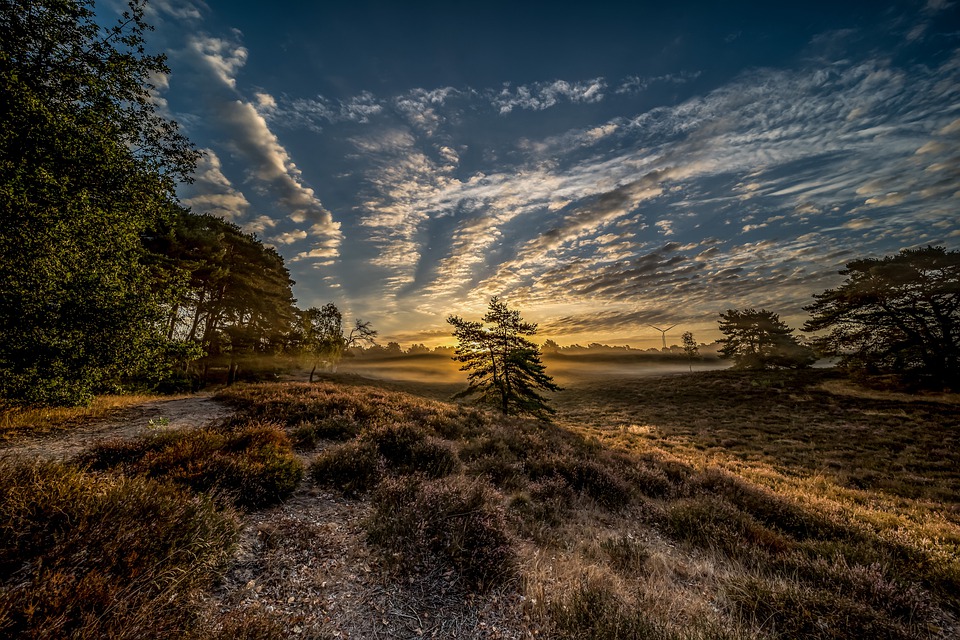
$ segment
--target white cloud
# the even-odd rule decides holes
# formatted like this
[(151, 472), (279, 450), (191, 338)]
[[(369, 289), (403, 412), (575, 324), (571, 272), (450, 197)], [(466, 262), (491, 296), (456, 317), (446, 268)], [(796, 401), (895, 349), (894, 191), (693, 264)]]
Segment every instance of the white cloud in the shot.
[[(229, 136), (228, 143), (235, 153), (244, 159), (249, 168), (249, 175), (266, 191), (273, 194), (291, 219), (298, 222), (310, 221), (324, 229), (327, 238), (324, 251), (335, 250), (341, 239), (339, 224), (333, 221), (332, 215), (323, 205), (313, 190), (304, 184), (301, 173), (277, 137), (270, 129), (266, 120), (253, 104), (237, 98), (235, 75), (246, 60), (247, 52), (242, 46), (221, 39), (203, 36), (190, 38), (186, 52), (200, 68), (206, 68), (227, 90), (211, 88), (209, 93), (217, 117), (216, 122)], [(257, 92), (257, 103), (268, 107), (276, 101), (266, 92)]]
[(291, 244), (303, 239), (307, 238), (308, 233), (304, 230), (293, 230), (291, 231), (285, 232), (271, 238), (269, 239), (273, 242), (284, 245)]
[(229, 221), (239, 222), (246, 218), (250, 208), (250, 204), (242, 192), (236, 189), (222, 171), (221, 160), (212, 149), (203, 149), (194, 174), (194, 183), (183, 187), (186, 197), (182, 198), (183, 203), (197, 213), (205, 213), (221, 217)]
[(497, 93), (490, 96), (493, 106), (502, 114), (507, 114), (517, 108), (539, 111), (552, 107), (562, 101), (568, 101), (574, 103), (595, 103), (603, 100), (606, 83), (601, 77), (592, 80), (581, 82), (570, 82), (563, 80), (522, 85), (514, 88), (507, 84)]

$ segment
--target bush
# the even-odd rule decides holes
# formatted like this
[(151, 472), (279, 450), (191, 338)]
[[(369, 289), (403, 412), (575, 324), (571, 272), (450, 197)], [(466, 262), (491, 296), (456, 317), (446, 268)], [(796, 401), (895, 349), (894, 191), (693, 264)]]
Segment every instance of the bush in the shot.
[(81, 462), (100, 470), (114, 469), (126, 474), (168, 479), (187, 486), (195, 490), (225, 495), (237, 506), (254, 509), (278, 503), (293, 493), (303, 476), (303, 467), (292, 451), (291, 443), (285, 433), (276, 426), (251, 424), (234, 431), (223, 431), (211, 428), (188, 431), (167, 432), (133, 442), (123, 441), (102, 444), (94, 447), (80, 458)]
[(370, 542), (384, 549), (399, 566), (411, 567), (415, 563), (436, 560), (455, 570), (468, 588), (482, 591), (492, 588), (515, 574), (516, 566), (515, 556), (502, 511), (493, 504), (491, 495), (481, 484), (455, 480), (427, 481), (414, 477), (384, 480), (373, 496), (374, 513), (366, 526)]
[(387, 462), (388, 470), (400, 473), (421, 473), (430, 477), (439, 478), (452, 474), (461, 468), (459, 460), (450, 444), (438, 438), (428, 436), (424, 430), (409, 423), (395, 423), (374, 428), (364, 433), (361, 439), (375, 445), (380, 454)]
[(686, 541), (698, 547), (719, 550), (732, 557), (742, 557), (758, 551), (772, 553), (784, 552), (792, 548), (791, 542), (780, 535), (762, 526), (752, 518), (721, 498), (710, 496), (703, 496), (695, 498), (684, 499), (671, 503), (667, 508), (665, 523), (667, 531), (674, 538)]
[(238, 524), (230, 514), (218, 513), (209, 498), (189, 494), (172, 485), (141, 478), (121, 478), (89, 474), (66, 465), (33, 463), (16, 465), (0, 460), (0, 609), (0, 636), (30, 638), (71, 637), (176, 637), (197, 622), (196, 592), (209, 585), (238, 538)]
[(565, 598), (551, 603), (548, 614), (554, 636), (560, 640), (579, 640), (585, 638), (596, 640), (627, 640), (641, 638), (657, 639), (669, 637), (662, 629), (653, 623), (641, 608), (631, 605), (607, 586), (596, 580), (581, 579), (579, 585)]
[(919, 636), (904, 625), (868, 605), (843, 594), (822, 589), (752, 577), (731, 583), (726, 593), (737, 613), (748, 622), (756, 623), (782, 637), (818, 640), (846, 640), (853, 631), (859, 637), (881, 640), (908, 640)]
[(635, 575), (641, 571), (650, 555), (649, 549), (639, 541), (625, 535), (609, 538), (600, 542), (600, 548), (607, 554), (611, 567), (618, 572), (627, 575)]
[(346, 441), (360, 434), (360, 425), (350, 417), (342, 415), (337, 415), (302, 423), (293, 431), (293, 440), (297, 448), (303, 450), (314, 449), (320, 440)]
[(526, 466), (530, 477), (535, 480), (544, 479), (553, 476), (563, 478), (575, 491), (586, 494), (603, 507), (615, 511), (624, 508), (632, 500), (631, 489), (628, 483), (608, 468), (597, 462), (576, 457), (572, 455), (564, 456), (552, 456), (528, 461)]
[(319, 485), (338, 489), (351, 497), (356, 497), (372, 489), (380, 480), (384, 473), (383, 461), (373, 443), (356, 441), (332, 446), (317, 456), (310, 467), (310, 475)]

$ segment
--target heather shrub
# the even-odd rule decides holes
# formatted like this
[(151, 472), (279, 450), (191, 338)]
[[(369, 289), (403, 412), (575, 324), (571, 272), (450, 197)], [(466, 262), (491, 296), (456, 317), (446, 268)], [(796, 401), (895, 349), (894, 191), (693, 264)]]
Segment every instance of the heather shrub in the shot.
[(386, 462), (388, 470), (399, 473), (420, 473), (435, 478), (447, 476), (459, 470), (460, 462), (451, 444), (438, 438), (430, 436), (421, 428), (406, 422), (383, 425), (369, 430), (361, 436), (362, 440), (372, 443)]
[(525, 491), (515, 494), (511, 499), (509, 505), (511, 512), (519, 516), (518, 528), (521, 534), (546, 544), (554, 539), (551, 530), (560, 526), (571, 510), (575, 493), (563, 479), (553, 476), (529, 484)]
[(726, 594), (736, 614), (749, 623), (758, 623), (779, 637), (800, 638), (815, 640), (846, 640), (853, 631), (859, 637), (881, 640), (906, 640), (919, 637), (917, 631), (892, 618), (884, 612), (876, 610), (867, 603), (846, 594), (811, 586), (778, 580), (770, 580), (757, 577), (745, 577), (732, 581), (728, 586)]
[(482, 484), (455, 479), (428, 481), (411, 476), (384, 480), (373, 494), (374, 512), (367, 525), (368, 538), (372, 544), (381, 547), (398, 566), (410, 567), (414, 564), (433, 561), (454, 569), (468, 588), (483, 591), (496, 586), (514, 575), (516, 568), (515, 556), (502, 511), (494, 504), (492, 495)]
[(310, 475), (318, 485), (341, 490), (347, 496), (356, 497), (372, 489), (380, 480), (384, 473), (384, 464), (375, 445), (368, 441), (353, 441), (329, 447), (319, 454), (312, 463), (309, 470)]
[(313, 450), (321, 440), (345, 441), (357, 436), (361, 430), (361, 425), (351, 417), (342, 414), (318, 419), (310, 422), (303, 422), (292, 431), (292, 439), (297, 449), (304, 450)]
[(641, 571), (650, 555), (649, 551), (643, 543), (627, 535), (622, 535), (601, 540), (600, 548), (607, 556), (611, 567), (618, 572), (627, 575), (635, 575)]
[(188, 486), (197, 491), (211, 492), (225, 496), (239, 507), (256, 509), (278, 503), (293, 493), (303, 475), (303, 467), (292, 451), (290, 440), (280, 428), (272, 425), (253, 424), (235, 430), (213, 429), (167, 432), (133, 442), (113, 442), (95, 446), (79, 459), (94, 470), (115, 470), (128, 474), (167, 479)]
[(691, 480), (687, 489), (692, 493), (708, 492), (720, 496), (764, 525), (782, 532), (798, 540), (813, 538), (831, 538), (849, 536), (851, 532), (824, 516), (808, 510), (769, 490), (756, 486), (719, 469), (711, 468)]
[(155, 480), (91, 474), (66, 465), (44, 463), (18, 464), (0, 461), (0, 636), (25, 638), (176, 637), (197, 623), (197, 592), (211, 583), (238, 538), (238, 523), (230, 514), (218, 512), (210, 499)]
[(583, 578), (565, 597), (552, 601), (547, 611), (552, 636), (560, 640), (580, 640), (587, 637), (593, 640), (625, 640), (643, 638), (669, 638), (662, 628), (653, 622), (643, 609), (627, 602), (609, 586), (598, 580)]
[(702, 496), (678, 500), (668, 504), (664, 523), (668, 534), (675, 538), (702, 548), (717, 549), (733, 557), (740, 557), (758, 552), (776, 553), (789, 550), (793, 546), (790, 541), (779, 534), (764, 527), (747, 514), (741, 511), (723, 499), (715, 496)]
[(574, 491), (587, 495), (601, 506), (614, 511), (624, 508), (632, 499), (630, 485), (609, 468), (595, 461), (570, 455), (566, 456), (555, 455), (527, 461), (526, 468), (529, 475), (534, 481), (555, 476), (564, 479)]

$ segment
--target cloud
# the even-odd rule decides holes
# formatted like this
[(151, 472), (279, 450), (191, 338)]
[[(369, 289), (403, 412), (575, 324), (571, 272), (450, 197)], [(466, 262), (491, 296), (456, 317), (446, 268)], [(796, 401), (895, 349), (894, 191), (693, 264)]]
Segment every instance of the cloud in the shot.
[(305, 230), (295, 230), (291, 231), (285, 232), (271, 238), (269, 239), (273, 242), (284, 245), (288, 244), (292, 244), (300, 240), (306, 239), (308, 235)]
[(601, 77), (592, 80), (581, 82), (570, 82), (563, 80), (558, 80), (548, 83), (544, 82), (518, 86), (514, 88), (506, 84), (499, 92), (490, 96), (491, 102), (501, 115), (508, 114), (516, 108), (538, 111), (552, 107), (563, 101), (574, 103), (595, 103), (603, 100), (606, 83)]
[(260, 215), (260, 216), (241, 225), (244, 232), (257, 234), (262, 236), (267, 229), (275, 227), (277, 222), (268, 216), (264, 215)]
[(615, 94), (635, 94), (643, 92), (652, 85), (657, 83), (666, 84), (683, 85), (696, 79), (701, 75), (701, 71), (691, 72), (684, 71), (677, 74), (668, 74), (657, 76), (648, 77), (636, 76), (629, 76), (623, 80), (615, 90)]
[(182, 189), (186, 197), (181, 198), (183, 204), (191, 208), (194, 212), (213, 215), (235, 222), (244, 220), (247, 216), (251, 205), (242, 192), (236, 189), (222, 171), (221, 160), (212, 149), (202, 149), (202, 155), (198, 161), (192, 185), (184, 185)]
[[(246, 61), (247, 53), (243, 47), (223, 39), (206, 36), (193, 36), (188, 42), (185, 55), (200, 69), (206, 69), (221, 85), (219, 91), (216, 86), (208, 88), (208, 97), (218, 125), (228, 137), (227, 145), (247, 164), (249, 177), (274, 196), (286, 211), (289, 218), (297, 222), (314, 222), (315, 236), (322, 236), (318, 245), (326, 254), (336, 250), (342, 237), (339, 223), (333, 221), (332, 215), (323, 205), (313, 190), (305, 185), (299, 169), (255, 105), (237, 96), (235, 75)], [(276, 102), (268, 93), (256, 92), (256, 102), (269, 111)]]
[(225, 39), (201, 35), (189, 39), (187, 43), (187, 51), (195, 61), (204, 66), (221, 82), (232, 89), (236, 89), (236, 74), (244, 65), (247, 59), (248, 52), (245, 48)]

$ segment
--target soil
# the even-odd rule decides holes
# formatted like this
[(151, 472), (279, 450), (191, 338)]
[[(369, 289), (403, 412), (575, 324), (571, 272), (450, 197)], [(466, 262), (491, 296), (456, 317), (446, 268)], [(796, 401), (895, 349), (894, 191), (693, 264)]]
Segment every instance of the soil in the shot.
[(182, 398), (152, 401), (128, 408), (104, 420), (90, 423), (65, 431), (58, 431), (38, 436), (21, 438), (0, 444), (0, 456), (13, 456), (29, 459), (67, 460), (96, 444), (110, 440), (135, 438), (156, 429), (182, 429), (199, 427), (229, 416), (233, 411), (230, 407), (214, 400), (209, 393)]

